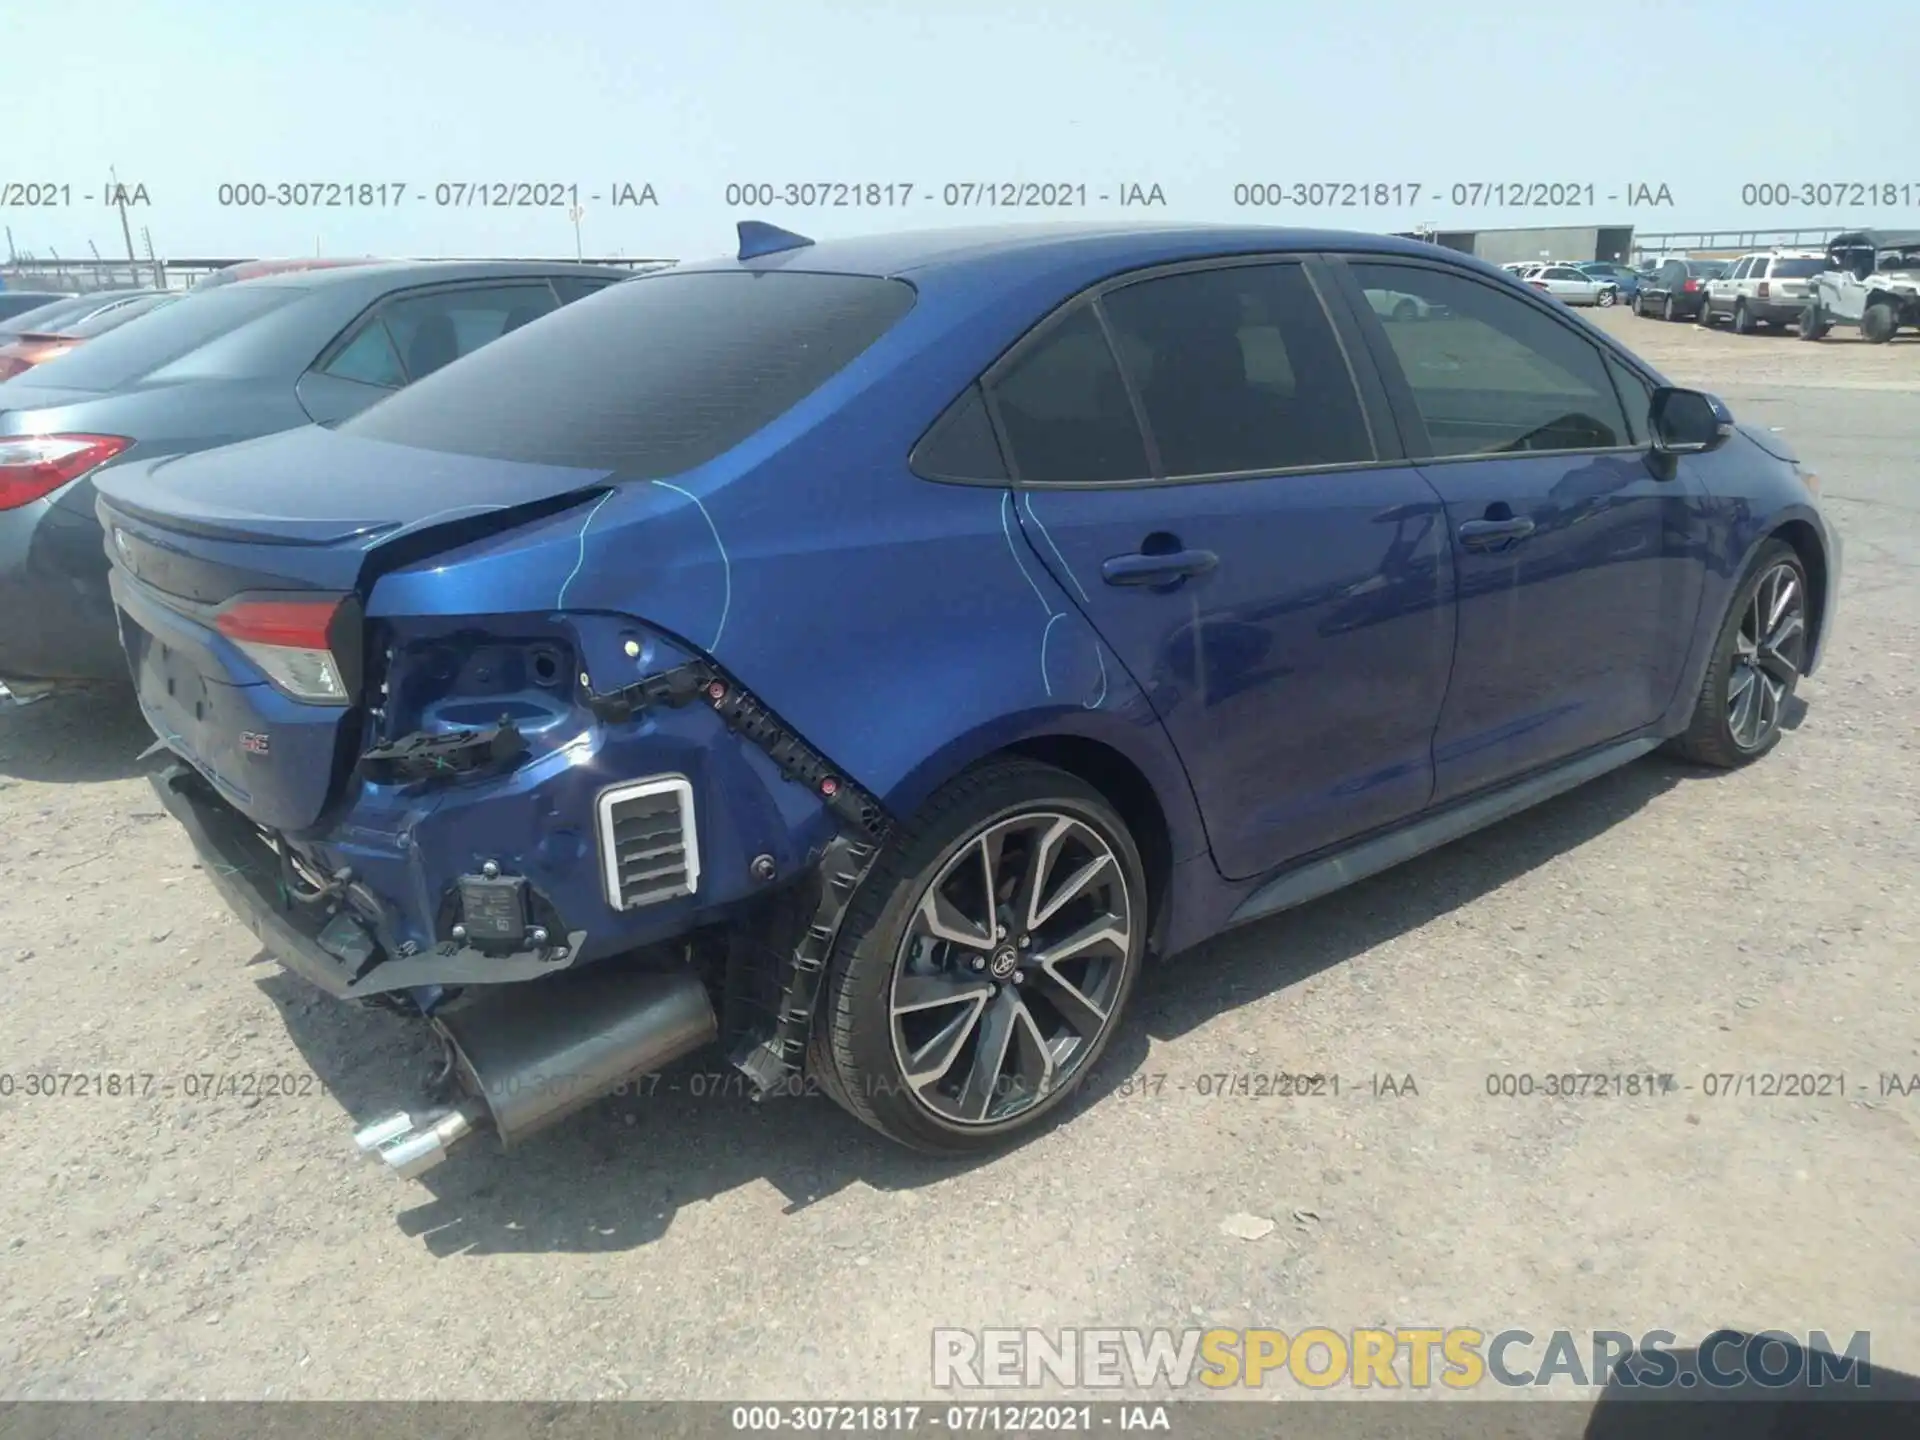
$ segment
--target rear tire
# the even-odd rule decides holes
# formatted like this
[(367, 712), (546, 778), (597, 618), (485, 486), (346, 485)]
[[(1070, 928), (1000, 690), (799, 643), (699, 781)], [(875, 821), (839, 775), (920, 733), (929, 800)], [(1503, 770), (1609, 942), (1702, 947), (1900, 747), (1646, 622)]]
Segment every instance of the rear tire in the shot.
[(1755, 323), (1751, 312), (1743, 300), (1736, 303), (1732, 321), (1732, 327), (1736, 334), (1747, 335), (1753, 333)]
[(1891, 341), (1899, 328), (1897, 313), (1892, 305), (1884, 301), (1866, 306), (1860, 322), (1860, 333), (1868, 343), (1882, 344)]
[(1662, 305), (1661, 318), (1668, 322), (1674, 322), (1679, 319), (1678, 310), (1670, 293), (1665, 298)]
[(1610, 289), (1602, 289), (1597, 293), (1595, 302), (1597, 307), (1604, 308), (1613, 306), (1617, 299), (1617, 293)]
[[(830, 964), (808, 1058), (821, 1089), (867, 1125), (909, 1148), (949, 1157), (984, 1152), (1035, 1132), (1087, 1078), (1119, 1025), (1141, 963), (1150, 922), (1144, 864), (1123, 820), (1099, 791), (1067, 772), (1026, 760), (999, 760), (963, 774), (940, 789), (896, 835), (853, 901)], [(987, 873), (994, 877), (993, 936), (988, 936)]]
[(1765, 756), (1779, 740), (1784, 709), (1796, 690), (1807, 647), (1808, 592), (1805, 570), (1791, 546), (1774, 539), (1765, 543), (1735, 592), (1719, 631), (1688, 729), (1667, 744), (1670, 753), (1697, 764), (1724, 769), (1738, 768)]

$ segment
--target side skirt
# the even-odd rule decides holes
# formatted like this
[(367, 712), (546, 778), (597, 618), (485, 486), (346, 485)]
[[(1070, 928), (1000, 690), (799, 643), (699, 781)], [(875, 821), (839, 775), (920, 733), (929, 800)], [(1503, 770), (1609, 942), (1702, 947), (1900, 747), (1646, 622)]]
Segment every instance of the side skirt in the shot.
[(1302, 904), (1359, 881), (1517, 813), (1649, 754), (1661, 744), (1661, 737), (1644, 737), (1615, 743), (1484, 794), (1466, 799), (1396, 829), (1279, 873), (1256, 888), (1229, 917), (1228, 926), (1244, 924)]

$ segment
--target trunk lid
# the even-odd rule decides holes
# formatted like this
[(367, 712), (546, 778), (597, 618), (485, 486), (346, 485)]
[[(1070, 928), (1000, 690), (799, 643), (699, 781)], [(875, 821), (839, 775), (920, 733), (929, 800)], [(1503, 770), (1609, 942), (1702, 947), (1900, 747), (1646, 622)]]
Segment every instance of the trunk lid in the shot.
[[(605, 491), (606, 472), (479, 459), (346, 436), (313, 427), (197, 454), (129, 464), (101, 473), (99, 505), (122, 636), (142, 708), (156, 733), (257, 823), (272, 830), (301, 831), (319, 820), (357, 751), (364, 714), (361, 653), (364, 597), (383, 571), (578, 504)], [(343, 620), (331, 632), (332, 649), (346, 687), (340, 699), (324, 703), (296, 698), (271, 682), (265, 669), (221, 628), (237, 605), (338, 600)]]

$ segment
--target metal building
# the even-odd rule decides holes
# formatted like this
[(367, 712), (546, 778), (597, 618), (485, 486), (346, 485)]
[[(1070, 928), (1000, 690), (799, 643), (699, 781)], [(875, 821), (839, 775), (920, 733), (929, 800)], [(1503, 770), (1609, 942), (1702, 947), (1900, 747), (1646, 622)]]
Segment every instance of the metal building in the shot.
[(1411, 238), (1419, 238), (1499, 264), (1539, 260), (1578, 262), (1601, 260), (1626, 263), (1633, 250), (1633, 226), (1586, 226), (1582, 227), (1536, 227), (1478, 230), (1449, 230), (1432, 227), (1414, 233)]

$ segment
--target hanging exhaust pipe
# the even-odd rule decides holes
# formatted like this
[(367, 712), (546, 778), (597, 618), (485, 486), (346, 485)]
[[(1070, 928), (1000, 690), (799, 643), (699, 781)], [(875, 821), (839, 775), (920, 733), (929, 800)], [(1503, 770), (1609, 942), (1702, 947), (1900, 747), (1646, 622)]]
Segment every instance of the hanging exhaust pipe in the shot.
[(418, 1116), (400, 1111), (358, 1130), (355, 1146), (407, 1179), (441, 1164), (453, 1148), (481, 1130), (493, 1130), (506, 1150), (596, 1101), (636, 1074), (656, 1070), (715, 1041), (718, 1022), (704, 984), (691, 971), (657, 972), (602, 966), (517, 986), (432, 1021), (450, 1047), (463, 1100)]

